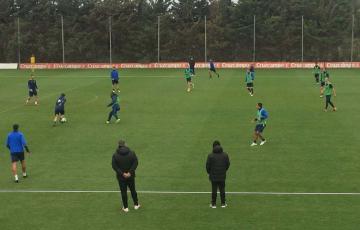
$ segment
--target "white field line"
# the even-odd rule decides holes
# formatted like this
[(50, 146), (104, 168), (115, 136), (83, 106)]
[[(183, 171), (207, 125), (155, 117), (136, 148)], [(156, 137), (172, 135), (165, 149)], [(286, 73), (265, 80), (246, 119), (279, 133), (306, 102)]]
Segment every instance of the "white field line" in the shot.
[[(317, 196), (322, 195), (345, 196), (356, 196), (360, 195), (360, 192), (233, 192), (226, 192), (227, 194), (242, 195), (258, 195), (281, 196), (312, 196), (316, 195)], [(119, 191), (111, 190), (0, 190), (0, 193), (119, 193)], [(143, 194), (177, 194), (181, 195), (192, 194), (210, 194), (211, 192), (186, 191), (185, 191), (137, 191), (138, 193)]]

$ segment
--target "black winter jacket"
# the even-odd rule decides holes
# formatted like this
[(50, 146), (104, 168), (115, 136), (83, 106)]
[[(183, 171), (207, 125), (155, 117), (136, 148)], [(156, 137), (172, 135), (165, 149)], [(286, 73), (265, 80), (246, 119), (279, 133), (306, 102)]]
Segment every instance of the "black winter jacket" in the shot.
[[(134, 179), (135, 175), (135, 171), (138, 165), (138, 160), (136, 154), (127, 147), (125, 146), (121, 146), (123, 147), (119, 147), (113, 155), (112, 160), (112, 167), (113, 169), (116, 173), (118, 180), (125, 180)], [(130, 172), (131, 176), (130, 178), (124, 178), (122, 174), (129, 172)]]
[(222, 147), (220, 146), (216, 146), (213, 148), (213, 152), (209, 154), (207, 159), (206, 166), (207, 173), (209, 174), (209, 179), (212, 181), (216, 182), (220, 182), (225, 181), (226, 177), (226, 173), (229, 168), (230, 164), (230, 160), (229, 159), (228, 154), (224, 153)]

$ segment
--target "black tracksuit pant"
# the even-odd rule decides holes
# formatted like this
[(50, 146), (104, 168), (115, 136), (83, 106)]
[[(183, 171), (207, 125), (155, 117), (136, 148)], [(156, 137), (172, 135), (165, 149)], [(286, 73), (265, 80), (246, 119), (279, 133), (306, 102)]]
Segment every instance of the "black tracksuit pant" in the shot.
[(211, 181), (212, 187), (212, 205), (216, 205), (217, 193), (218, 188), (220, 192), (221, 204), (225, 204), (225, 181)]
[(138, 200), (137, 193), (135, 187), (135, 179), (133, 178), (134, 179), (124, 180), (118, 180), (121, 193), (121, 194), (123, 205), (124, 208), (128, 208), (128, 200), (127, 191), (127, 187), (129, 187), (134, 204), (134, 205), (138, 205)]

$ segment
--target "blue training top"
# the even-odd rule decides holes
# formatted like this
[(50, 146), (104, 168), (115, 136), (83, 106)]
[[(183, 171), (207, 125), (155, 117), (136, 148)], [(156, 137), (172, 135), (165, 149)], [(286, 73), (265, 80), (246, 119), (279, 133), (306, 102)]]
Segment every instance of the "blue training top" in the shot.
[(114, 70), (111, 71), (111, 79), (114, 80), (119, 80), (119, 76), (118, 71), (114, 69)]
[(210, 65), (210, 69), (215, 69), (215, 66), (213, 62), (211, 60)]
[(12, 131), (14, 132), (9, 133), (7, 139), (6, 147), (9, 149), (11, 154), (21, 153), (24, 152), (24, 146), (26, 146), (26, 141), (23, 134), (22, 133), (17, 131)]

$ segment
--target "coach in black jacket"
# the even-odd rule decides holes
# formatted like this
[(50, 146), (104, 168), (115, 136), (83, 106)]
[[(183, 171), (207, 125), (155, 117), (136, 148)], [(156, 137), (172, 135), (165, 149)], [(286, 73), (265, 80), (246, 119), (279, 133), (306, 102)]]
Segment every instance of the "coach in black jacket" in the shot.
[(116, 175), (118, 180), (122, 198), (123, 206), (122, 210), (125, 212), (129, 212), (128, 206), (127, 187), (129, 187), (134, 204), (135, 211), (140, 208), (138, 201), (137, 193), (135, 187), (135, 171), (138, 165), (138, 160), (136, 154), (128, 148), (123, 140), (119, 140), (118, 147), (112, 158), (112, 167), (116, 173)]
[(210, 206), (212, 208), (216, 208), (217, 189), (219, 188), (220, 192), (221, 203), (221, 207), (224, 208), (226, 207), (225, 196), (225, 187), (226, 173), (229, 168), (230, 164), (228, 154), (224, 153), (219, 141), (213, 141), (213, 151), (208, 156), (206, 164), (206, 168), (208, 175), (209, 173), (209, 178), (212, 184), (212, 200)]

